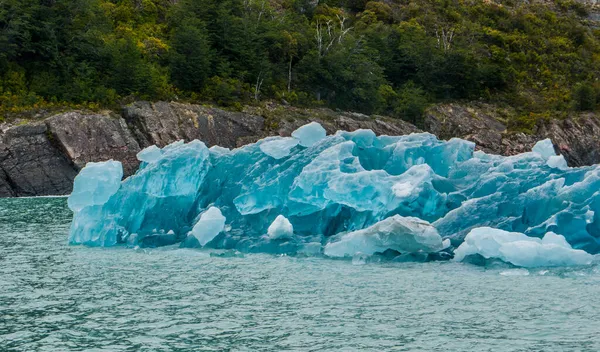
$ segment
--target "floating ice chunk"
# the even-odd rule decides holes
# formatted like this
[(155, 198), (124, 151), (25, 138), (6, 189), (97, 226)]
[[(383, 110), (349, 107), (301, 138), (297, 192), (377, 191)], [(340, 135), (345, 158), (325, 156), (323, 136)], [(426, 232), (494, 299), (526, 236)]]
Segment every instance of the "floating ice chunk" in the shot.
[(568, 165), (566, 160), (563, 155), (553, 155), (548, 158), (547, 163), (549, 167), (561, 170), (565, 170), (568, 169)]
[(299, 140), (294, 138), (288, 137), (284, 137), (286, 138), (281, 138), (270, 140), (263, 142), (260, 146), (261, 151), (266, 154), (276, 159), (281, 159), (289, 156), (291, 149), (299, 144)]
[(569, 266), (591, 264), (593, 256), (581, 250), (575, 250), (567, 243), (564, 237), (550, 232), (545, 235), (543, 239), (529, 237), (521, 233), (504, 231), (487, 227), (473, 229), (465, 238), (465, 241), (456, 249), (454, 260), (461, 261), (468, 255), (478, 254), (486, 258), (496, 258), (514, 265), (524, 267)]
[(151, 163), (153, 163), (161, 159), (163, 156), (162, 150), (155, 145), (146, 148), (141, 151), (137, 154), (137, 159), (142, 162)]
[(268, 229), (268, 235), (270, 239), (287, 239), (293, 237), (293, 227), (287, 218), (280, 214), (273, 222)]
[(192, 234), (197, 238), (201, 246), (204, 246), (211, 241), (220, 233), (224, 230), (226, 218), (224, 217), (219, 209), (215, 207), (211, 207), (205, 212), (201, 216), (199, 221), (195, 225), (192, 230)]
[(105, 162), (89, 163), (82, 169), (74, 181), (73, 191), (68, 199), (68, 206), (72, 211), (77, 212), (86, 207), (91, 206), (104, 204), (119, 190), (123, 176), (122, 162), (111, 160)]
[(379, 222), (365, 229), (352, 232), (343, 235), (339, 241), (329, 243), (325, 246), (324, 254), (330, 257), (348, 257), (353, 256), (357, 253), (362, 253), (368, 255), (372, 255), (377, 252), (383, 252), (388, 249), (392, 249), (402, 253), (409, 253), (422, 251), (430, 253), (439, 251), (443, 249), (442, 239), (435, 228), (425, 221), (418, 218), (395, 215)]
[(548, 159), (552, 156), (556, 156), (556, 155), (552, 141), (549, 139), (545, 139), (541, 141), (538, 141), (535, 145), (532, 150), (533, 152), (538, 154), (543, 158), (547, 160)]
[(299, 128), (292, 133), (292, 137), (296, 138), (301, 146), (310, 147), (319, 141), (326, 137), (326, 131), (320, 124), (315, 122), (312, 122)]

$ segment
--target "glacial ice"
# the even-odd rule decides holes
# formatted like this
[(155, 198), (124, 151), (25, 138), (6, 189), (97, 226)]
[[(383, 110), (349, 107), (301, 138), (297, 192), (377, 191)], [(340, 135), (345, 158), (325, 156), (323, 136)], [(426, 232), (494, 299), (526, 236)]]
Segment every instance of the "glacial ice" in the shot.
[(414, 217), (404, 217), (396, 215), (385, 219), (367, 228), (342, 235), (339, 241), (331, 242), (326, 245), (324, 249), (324, 254), (330, 257), (351, 257), (359, 253), (368, 255), (372, 255), (378, 252), (382, 253), (389, 249), (402, 253), (406, 253), (427, 252), (425, 253), (438, 252), (444, 248), (441, 237), (435, 228), (425, 221)]
[(306, 147), (310, 147), (322, 139), (326, 138), (326, 130), (319, 124), (315, 122), (312, 122), (308, 124), (301, 127), (292, 133), (292, 137), (299, 141), (299, 145)]
[(110, 161), (95, 163), (88, 163), (75, 179), (72, 193), (68, 199), (68, 205), (72, 211), (78, 211), (86, 207), (97, 205), (101, 205), (107, 202), (111, 196), (119, 190), (123, 176), (123, 171), (122, 164), (117, 161), (110, 160)]
[(202, 214), (198, 222), (194, 226), (192, 230), (192, 234), (197, 238), (201, 246), (204, 246), (211, 241), (224, 230), (226, 221), (226, 219), (218, 208), (214, 207), (210, 207), (207, 211)]
[(281, 159), (285, 157), (289, 156), (291, 149), (298, 145), (300, 143), (296, 138), (278, 138), (266, 141), (260, 144), (260, 148), (262, 152), (276, 159)]
[[(327, 137), (323, 128), (313, 123), (296, 130), (291, 138), (273, 137), (233, 150), (217, 147), (207, 148), (201, 141), (177, 142), (162, 149), (148, 148), (140, 154), (141, 165), (136, 174), (121, 182), (122, 168), (118, 162), (91, 163), (83, 169), (75, 181), (74, 191), (68, 201), (74, 215), (69, 238), (70, 243), (92, 246), (137, 245), (160, 245), (164, 243), (183, 242), (182, 246), (207, 246), (218, 249), (286, 254), (352, 256), (356, 253), (375, 253), (389, 249), (408, 258), (443, 249), (443, 257), (462, 244), (470, 230), (483, 227), (519, 233), (528, 238), (545, 238), (549, 232), (562, 235), (571, 247), (595, 254), (600, 252), (600, 165), (570, 169), (548, 140), (538, 143), (532, 152), (506, 157), (476, 152), (474, 143), (458, 139), (441, 141), (427, 132), (400, 136), (376, 136), (371, 130), (341, 131)], [(225, 220), (217, 235), (196, 238), (193, 230), (204, 231), (209, 227), (200, 225), (211, 207), (217, 208)], [(428, 238), (435, 238), (435, 244), (419, 246), (414, 243), (426, 232)], [(293, 230), (288, 232), (285, 217)], [(386, 235), (386, 225), (393, 229)]]
[(279, 215), (273, 222), (269, 227), (267, 232), (269, 239), (288, 239), (293, 237), (293, 226), (288, 219), (281, 215)]
[(550, 156), (547, 161), (547, 165), (552, 168), (561, 169), (559, 170), (564, 170), (568, 169), (568, 165), (566, 159), (561, 155), (553, 155), (555, 156)]
[(544, 140), (537, 142), (533, 148), (532, 149), (533, 152), (539, 155), (544, 159), (547, 160), (551, 157), (556, 155), (552, 141), (549, 139), (544, 139)]
[(162, 150), (156, 146), (154, 145), (144, 149), (137, 154), (137, 159), (142, 162), (150, 163), (154, 163), (162, 158)]
[(546, 233), (542, 239), (527, 236), (524, 234), (483, 227), (474, 229), (466, 236), (464, 241), (454, 252), (456, 261), (463, 261), (467, 256), (478, 254), (487, 259), (494, 258), (522, 267), (542, 267), (588, 265), (594, 260), (592, 255), (582, 250), (576, 250), (572, 248), (563, 236), (550, 232)]

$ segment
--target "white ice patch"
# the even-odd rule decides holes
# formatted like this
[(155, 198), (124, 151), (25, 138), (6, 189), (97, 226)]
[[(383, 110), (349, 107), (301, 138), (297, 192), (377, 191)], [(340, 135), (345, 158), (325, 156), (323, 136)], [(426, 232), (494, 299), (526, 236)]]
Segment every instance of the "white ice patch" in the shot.
[(590, 265), (594, 257), (585, 251), (573, 249), (568, 243), (563, 236), (548, 232), (543, 239), (529, 237), (522, 233), (504, 231), (487, 227), (475, 228), (466, 236), (464, 242), (456, 249), (454, 261), (462, 261), (468, 255), (478, 254), (486, 258), (494, 258), (523, 267), (541, 267)]
[(285, 137), (287, 138), (282, 138), (270, 140), (263, 142), (260, 146), (260, 150), (264, 153), (276, 159), (281, 159), (290, 155), (291, 149), (298, 145), (300, 143), (297, 139), (289, 137)]
[(195, 225), (192, 230), (192, 234), (196, 237), (201, 245), (204, 246), (211, 241), (220, 233), (224, 230), (226, 218), (224, 217), (219, 209), (215, 207), (211, 207), (205, 212), (201, 216), (199, 221)]
[(550, 158), (552, 156), (556, 156), (556, 154), (552, 141), (549, 139), (545, 139), (541, 141), (538, 141), (535, 145), (532, 150), (535, 153), (539, 154), (542, 158), (546, 160)]
[(123, 174), (122, 162), (111, 160), (105, 162), (89, 163), (82, 169), (75, 179), (73, 190), (68, 199), (68, 206), (72, 211), (77, 212), (86, 207), (105, 204), (120, 188)]
[(159, 160), (163, 157), (163, 153), (162, 150), (155, 145), (151, 145), (153, 146), (148, 147), (141, 151), (137, 154), (137, 159), (142, 162), (151, 163), (153, 163)]
[(435, 228), (425, 221), (414, 217), (403, 217), (399, 215), (395, 215), (379, 222), (365, 229), (352, 232), (343, 235), (339, 241), (329, 243), (325, 246), (324, 254), (330, 257), (351, 257), (358, 253), (368, 255), (372, 255), (377, 252), (383, 252), (388, 249), (392, 249), (401, 253), (428, 252), (428, 253), (440, 251), (444, 248), (442, 239)]
[(285, 239), (293, 237), (293, 226), (285, 216), (279, 215), (273, 222), (268, 229), (268, 235), (270, 239)]
[(292, 133), (292, 137), (298, 140), (301, 146), (310, 147), (319, 141), (326, 137), (326, 131), (320, 124), (315, 122), (312, 122), (299, 128)]
[(561, 170), (565, 170), (569, 168), (567, 162), (564, 157), (563, 155), (554, 155), (549, 157), (546, 164), (550, 167), (553, 168)]

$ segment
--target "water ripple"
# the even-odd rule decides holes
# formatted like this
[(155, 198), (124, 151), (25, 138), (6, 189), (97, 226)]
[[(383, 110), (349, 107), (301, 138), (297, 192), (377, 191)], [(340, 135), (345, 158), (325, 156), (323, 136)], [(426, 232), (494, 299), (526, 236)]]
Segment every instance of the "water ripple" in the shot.
[(487, 269), (455, 263), (407, 263), (354, 265), (350, 262), (317, 258), (278, 257), (266, 255), (247, 255), (243, 258), (219, 258), (206, 251), (165, 248), (153, 250), (95, 249), (67, 246), (66, 239), (70, 217), (63, 198), (0, 200), (0, 351), (279, 351), (384, 351), (599, 351), (598, 324), (600, 273), (599, 268), (534, 270), (506, 273), (506, 269)]

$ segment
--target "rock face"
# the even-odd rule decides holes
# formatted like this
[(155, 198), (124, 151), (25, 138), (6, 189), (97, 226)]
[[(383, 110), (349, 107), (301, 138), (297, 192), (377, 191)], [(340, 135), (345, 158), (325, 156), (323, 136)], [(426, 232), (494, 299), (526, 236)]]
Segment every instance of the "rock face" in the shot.
[(234, 148), (240, 145), (239, 141), (245, 137), (261, 135), (264, 125), (263, 117), (211, 108), (207, 108), (199, 105), (161, 102), (156, 103), (138, 102), (124, 108), (123, 115), (141, 146), (146, 147), (152, 145), (164, 146), (178, 140), (190, 141), (195, 139), (199, 139), (209, 146), (218, 145), (229, 148)]
[(443, 139), (458, 137), (475, 142), (478, 148), (486, 152), (504, 155), (512, 155), (530, 151), (537, 141), (548, 138), (552, 140), (556, 150), (565, 156), (569, 166), (580, 166), (600, 163), (600, 118), (596, 115), (589, 113), (560, 120), (556, 119), (539, 123), (535, 128), (533, 134), (529, 135), (522, 133), (508, 132), (505, 124), (500, 121), (500, 117), (486, 109), (479, 109), (453, 104), (446, 104), (433, 107), (426, 112), (425, 119), (425, 129)]
[(38, 124), (15, 126), (0, 136), (0, 167), (5, 177), (0, 188), (3, 196), (21, 196), (58, 195), (70, 192), (73, 180), (77, 173), (76, 169), (68, 158), (54, 145), (49, 137), (47, 126), (43, 122)]
[(46, 120), (46, 124), (52, 137), (78, 170), (82, 168), (89, 162), (112, 159), (122, 161), (125, 176), (132, 175), (140, 164), (135, 155), (141, 150), (138, 143), (133, 137), (124, 119), (103, 114), (86, 115), (76, 112), (71, 112), (52, 117)]
[(288, 120), (279, 121), (279, 127), (275, 132), (281, 136), (290, 136), (293, 131), (310, 121), (315, 121), (319, 123), (324, 127), (328, 134), (332, 134), (339, 130), (354, 131), (360, 129), (371, 129), (378, 135), (402, 135), (421, 131), (413, 125), (401, 120), (392, 120), (377, 116), (370, 117), (362, 114), (355, 114), (341, 113), (340, 116), (331, 119), (315, 118), (303, 119), (299, 118)]
[(538, 126), (536, 135), (540, 136), (550, 138), (558, 149), (566, 158), (570, 166), (578, 166), (595, 164), (600, 163), (600, 119), (595, 114), (583, 114), (575, 118), (571, 118), (563, 120), (554, 120)]
[[(235, 148), (271, 135), (289, 136), (297, 128), (311, 121), (319, 122), (329, 134), (342, 130), (371, 129), (378, 135), (401, 135), (421, 131), (413, 125), (397, 119), (321, 109), (303, 109), (277, 106), (267, 107), (267, 111), (249, 106), (245, 112), (233, 112), (191, 104), (137, 102), (123, 108), (122, 117), (111, 113), (86, 114), (79, 112), (70, 112), (54, 116), (42, 121), (0, 127), (0, 197), (54, 195), (63, 195), (71, 192), (74, 178), (81, 168), (90, 161), (118, 160), (123, 163), (125, 176), (131, 175), (139, 165), (136, 155), (141, 149), (151, 145), (164, 146), (178, 140), (201, 140), (209, 146), (218, 145), (230, 148)], [(585, 114), (564, 120), (555, 120), (539, 124), (532, 135), (508, 132), (497, 108), (468, 107), (456, 104), (446, 104), (433, 107), (426, 112), (424, 128), (442, 139), (458, 137), (475, 142), (479, 149), (492, 153), (510, 155), (529, 151), (538, 140), (551, 138), (557, 150), (565, 156), (571, 166), (576, 166), (600, 163), (600, 119), (595, 114)]]

